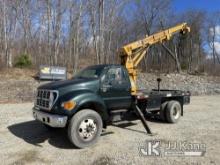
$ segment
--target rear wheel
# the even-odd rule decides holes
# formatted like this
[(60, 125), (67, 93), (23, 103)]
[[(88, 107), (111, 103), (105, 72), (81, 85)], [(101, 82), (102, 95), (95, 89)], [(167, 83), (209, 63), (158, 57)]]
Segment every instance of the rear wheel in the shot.
[(89, 147), (97, 142), (100, 136), (103, 126), (102, 118), (101, 117), (98, 113), (93, 110), (87, 109), (80, 111), (73, 116), (69, 124), (68, 129), (68, 135), (69, 139), (76, 147), (81, 148)]
[(180, 120), (181, 112), (181, 106), (179, 102), (177, 101), (172, 101), (168, 102), (166, 110), (166, 117), (168, 122), (170, 123), (174, 123), (178, 122), (179, 118)]

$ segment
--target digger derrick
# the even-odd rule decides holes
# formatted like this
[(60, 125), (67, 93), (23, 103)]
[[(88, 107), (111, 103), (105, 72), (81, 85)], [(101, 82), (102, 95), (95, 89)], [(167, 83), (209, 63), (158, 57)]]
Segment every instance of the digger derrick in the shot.
[(130, 43), (122, 47), (119, 53), (121, 60), (121, 64), (125, 66), (126, 67), (128, 71), (132, 89), (131, 88), (132, 95), (136, 95), (137, 89), (136, 81), (137, 79), (137, 68), (139, 64), (144, 57), (147, 53), (151, 45), (152, 45), (166, 41), (170, 40), (172, 36), (178, 33), (185, 34), (189, 32), (190, 32), (190, 27), (186, 24), (188, 23), (184, 23), (180, 24), (162, 31), (161, 31), (149, 36), (147, 36), (143, 39)]

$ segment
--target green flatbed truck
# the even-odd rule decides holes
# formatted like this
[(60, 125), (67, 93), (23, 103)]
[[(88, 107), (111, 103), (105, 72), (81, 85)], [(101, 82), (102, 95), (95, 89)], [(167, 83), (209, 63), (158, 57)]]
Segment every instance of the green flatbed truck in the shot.
[(190, 104), (190, 92), (186, 92), (178, 90), (161, 90), (159, 85), (161, 80), (158, 78), (158, 88), (149, 92), (142, 90), (137, 90), (136, 79), (137, 81), (137, 69), (138, 65), (147, 53), (151, 45), (169, 40), (170, 40), (172, 35), (179, 33), (184, 35), (190, 32), (190, 27), (187, 26), (187, 23), (183, 23), (146, 37), (143, 39), (130, 43), (127, 45), (123, 46), (119, 52), (121, 59), (121, 65), (101, 65), (91, 66), (83, 70), (70, 80), (56, 82), (40, 86), (37, 91), (37, 95), (33, 112), (34, 118), (40, 121), (48, 127), (67, 128), (70, 141), (77, 147), (82, 148), (90, 146), (97, 142), (103, 128), (112, 123), (116, 117), (119, 119), (126, 114), (131, 113), (135, 114), (139, 117), (148, 133), (152, 135), (152, 133), (144, 117), (149, 114), (154, 115), (159, 114), (161, 119), (170, 123), (176, 123), (183, 114), (183, 104)]
[(37, 90), (37, 94), (35, 104), (33, 108), (33, 114), (34, 118), (41, 122), (46, 126), (50, 128), (66, 128), (68, 133), (69, 140), (77, 147), (82, 148), (90, 146), (97, 142), (103, 129), (113, 122), (114, 116), (121, 117), (128, 113), (136, 115), (137, 109), (144, 115), (151, 114), (159, 114), (163, 120), (172, 123), (176, 123), (183, 114), (183, 104), (189, 104), (190, 100), (190, 93), (177, 90), (165, 90), (155, 89), (150, 92), (138, 91), (136, 96), (131, 95), (131, 85), (127, 71), (122, 65), (97, 65), (95, 66), (90, 66), (83, 70), (72, 79), (68, 80), (54, 82), (40, 86)]

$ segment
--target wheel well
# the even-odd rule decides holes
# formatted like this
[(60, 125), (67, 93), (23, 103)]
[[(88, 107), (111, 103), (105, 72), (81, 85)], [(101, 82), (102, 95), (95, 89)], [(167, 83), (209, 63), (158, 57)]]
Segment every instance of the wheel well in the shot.
[(80, 106), (76, 112), (76, 113), (84, 109), (90, 109), (96, 111), (101, 117), (103, 121), (103, 127), (106, 128), (107, 126), (108, 115), (106, 111), (106, 114), (105, 111), (104, 107), (100, 104), (92, 102), (87, 102), (89, 103), (86, 103)]

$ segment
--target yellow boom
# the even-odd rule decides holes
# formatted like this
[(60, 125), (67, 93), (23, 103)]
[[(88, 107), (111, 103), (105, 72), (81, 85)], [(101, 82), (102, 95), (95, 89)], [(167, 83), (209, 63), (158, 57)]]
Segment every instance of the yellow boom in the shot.
[(181, 33), (184, 34), (190, 32), (190, 27), (186, 24), (188, 23), (184, 23), (177, 25), (166, 30), (164, 30), (162, 31), (149, 36), (146, 36), (146, 38), (139, 40), (129, 44), (122, 47), (120, 51), (121, 63), (123, 65), (127, 68), (129, 75), (131, 83), (132, 89), (132, 94), (135, 95), (137, 91), (136, 81), (137, 79), (137, 67), (138, 65), (147, 53), (148, 50), (151, 45), (158, 43), (162, 43), (162, 42), (170, 40), (173, 35), (177, 33)]

